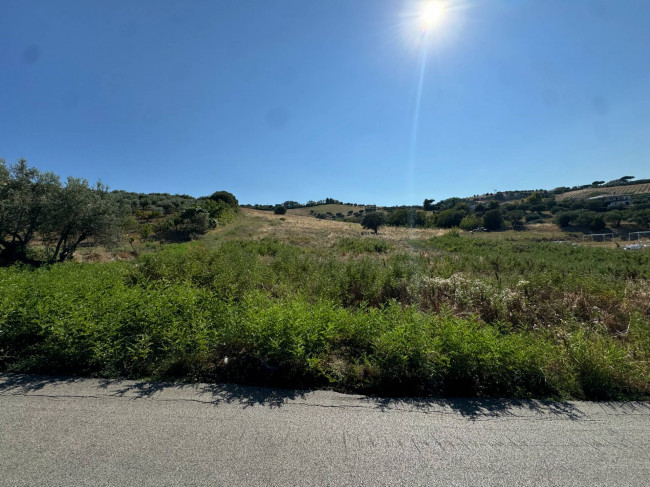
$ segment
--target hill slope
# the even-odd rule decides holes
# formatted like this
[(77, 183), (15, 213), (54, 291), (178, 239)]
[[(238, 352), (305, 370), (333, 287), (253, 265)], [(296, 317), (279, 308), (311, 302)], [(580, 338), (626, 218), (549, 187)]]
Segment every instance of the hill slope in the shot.
[(646, 183), (642, 184), (606, 187), (591, 188), (567, 192), (556, 196), (556, 201), (573, 200), (579, 200), (600, 195), (612, 195), (635, 194), (645, 194), (650, 193), (650, 183)]

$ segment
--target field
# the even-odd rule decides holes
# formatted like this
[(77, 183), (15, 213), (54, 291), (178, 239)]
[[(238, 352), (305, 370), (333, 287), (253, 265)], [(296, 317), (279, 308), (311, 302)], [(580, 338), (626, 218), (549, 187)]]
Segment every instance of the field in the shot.
[(0, 269), (0, 370), (76, 374), (113, 377), (222, 381), (291, 387), (326, 387), (338, 390), (393, 395), (494, 396), (558, 398), (618, 399), (650, 398), (650, 251), (630, 252), (594, 245), (581, 245), (550, 225), (533, 232), (468, 233), (431, 229), (381, 228), (378, 236), (361, 230), (358, 224), (322, 220), (289, 212), (283, 216), (243, 209), (236, 220), (189, 244), (150, 245), (128, 261), (123, 252), (111, 259), (105, 252), (100, 262), (73, 262), (34, 269), (18, 266)]
[(593, 196), (604, 195), (621, 195), (644, 194), (650, 193), (650, 184), (648, 183), (643, 184), (619, 186), (595, 188), (584, 189), (565, 193), (556, 196), (556, 201), (573, 200), (579, 200), (588, 198)]
[(314, 215), (321, 213), (326, 214), (329, 212), (335, 215), (340, 212), (347, 217), (348, 211), (357, 212), (360, 210), (365, 210), (366, 206), (359, 206), (340, 204), (326, 204), (309, 207), (296, 208), (288, 210), (288, 214), (299, 216), (305, 216)]

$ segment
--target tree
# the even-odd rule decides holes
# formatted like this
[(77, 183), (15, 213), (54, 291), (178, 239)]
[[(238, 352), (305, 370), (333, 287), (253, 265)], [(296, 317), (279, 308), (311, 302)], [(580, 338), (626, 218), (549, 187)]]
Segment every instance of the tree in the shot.
[(444, 210), (451, 209), (458, 203), (462, 201), (461, 198), (456, 197), (452, 197), (438, 202), (435, 206), (441, 210)]
[(361, 222), (362, 228), (367, 229), (371, 229), (375, 231), (373, 232), (377, 235), (379, 227), (383, 225), (385, 221), (383, 213), (375, 211), (375, 212), (366, 213), (363, 218)]
[[(116, 200), (100, 182), (94, 189), (83, 179), (68, 178), (66, 185), (62, 185), (58, 177), (52, 173), (43, 173), (31, 167), (22, 159), (7, 168), (4, 160), (0, 160), (0, 264), (10, 264), (20, 262), (38, 265), (44, 262), (57, 262), (72, 258), (80, 243), (92, 237), (96, 242), (109, 245), (118, 241), (122, 233), (120, 211)], [(46, 261), (36, 260), (28, 255), (28, 247), (38, 235), (46, 246)]]
[(184, 210), (174, 221), (175, 229), (183, 238), (190, 239), (196, 238), (198, 235), (206, 233), (209, 229), (216, 227), (216, 221), (210, 217), (210, 215), (208, 211), (200, 207), (193, 207)]
[(42, 226), (40, 233), (49, 250), (49, 262), (61, 262), (72, 258), (74, 253), (82, 242), (92, 237), (96, 242), (110, 247), (117, 244), (121, 236), (121, 221), (114, 201), (111, 197), (107, 187), (99, 183), (93, 189), (85, 179), (68, 178), (66, 185), (58, 188), (51, 194), (54, 198), (50, 205), (49, 218)]
[(636, 176), (624, 176), (619, 179), (622, 181), (629, 181), (636, 178), (634, 177)]
[(592, 219), (592, 220), (589, 226), (589, 228), (593, 231), (597, 231), (606, 228), (606, 224), (602, 216), (598, 215)]
[(624, 214), (619, 210), (614, 210), (612, 211), (608, 211), (604, 216), (604, 220), (605, 222), (614, 224), (614, 226), (619, 227), (624, 217)]
[(474, 214), (471, 214), (466, 216), (461, 220), (460, 225), (461, 229), (469, 231), (482, 226), (482, 219)]
[(7, 168), (4, 160), (0, 160), (0, 264), (11, 264), (18, 262), (37, 264), (37, 262), (28, 257), (27, 252), (28, 247), (49, 217), (50, 204), (52, 200), (52, 194), (60, 184), (58, 177), (51, 173), (42, 173), (35, 168), (29, 168), (25, 159), (21, 159), (15, 164), (11, 165)]
[(572, 215), (568, 213), (561, 213), (556, 216), (555, 220), (556, 222), (560, 227), (564, 228), (568, 227), (572, 219)]
[(531, 204), (532, 205), (541, 203), (542, 197), (538, 192), (534, 192), (525, 199), (526, 202)]
[(434, 208), (433, 204), (435, 200), (433, 199), (424, 199), (423, 204), (423, 209), (426, 211), (432, 211)]
[(501, 228), (503, 224), (503, 217), (500, 210), (496, 209), (493, 209), (486, 212), (483, 218), (484, 226), (489, 230), (497, 230)]
[(418, 211), (412, 208), (399, 208), (392, 211), (387, 218), (387, 223), (392, 226), (419, 227), (424, 227), (426, 222), (426, 214), (422, 211)]
[(519, 210), (515, 210), (506, 214), (505, 219), (511, 222), (512, 225), (514, 229), (514, 227), (518, 227), (522, 225), (522, 221), (525, 215), (523, 211)]
[(594, 212), (590, 211), (584, 211), (578, 215), (576, 219), (576, 223), (580, 226), (587, 227), (591, 230), (594, 231), (600, 230), (606, 227), (605, 221), (602, 216)]
[(287, 208), (281, 205), (276, 205), (274, 209), (274, 214), (278, 215), (282, 215), (286, 214), (287, 210)]
[(436, 221), (436, 226), (443, 228), (450, 228), (458, 226), (466, 215), (466, 213), (462, 211), (458, 210), (444, 210), (437, 216)]
[(221, 200), (216, 201), (210, 198), (201, 198), (199, 201), (199, 207), (207, 211), (208, 211), (210, 217), (216, 221), (222, 223), (226, 223), (232, 221), (236, 215), (235, 210), (228, 204)]
[(239, 208), (239, 204), (237, 199), (232, 193), (225, 191), (218, 191), (213, 193), (209, 198), (217, 202), (222, 201), (228, 205), (237, 212)]
[(596, 187), (601, 185), (605, 183), (605, 181), (593, 181), (592, 184), (592, 186)]

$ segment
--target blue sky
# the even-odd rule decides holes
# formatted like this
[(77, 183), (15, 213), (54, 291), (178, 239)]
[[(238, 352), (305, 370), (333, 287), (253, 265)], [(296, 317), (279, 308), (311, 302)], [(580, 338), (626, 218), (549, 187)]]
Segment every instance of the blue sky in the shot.
[(232, 191), (242, 203), (271, 203), (332, 197), (346, 201), (385, 204), (408, 204), (507, 189), (551, 188), (625, 176), (650, 177), (650, 2), (646, 0), (448, 0), (444, 17), (424, 35), (419, 15), (424, 2), (395, 0), (67, 1), (0, 1), (0, 157), (12, 162), (21, 157), (42, 170), (102, 181), (114, 189), (206, 195), (218, 190)]

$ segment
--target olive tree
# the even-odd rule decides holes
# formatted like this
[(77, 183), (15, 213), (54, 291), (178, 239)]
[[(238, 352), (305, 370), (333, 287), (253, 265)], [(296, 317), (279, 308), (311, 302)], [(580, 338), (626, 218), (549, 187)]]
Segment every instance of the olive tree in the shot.
[[(82, 241), (92, 238), (98, 243), (109, 245), (116, 242), (121, 235), (120, 216), (118, 205), (106, 187), (100, 184), (93, 188), (89, 186), (87, 180), (71, 178), (63, 185), (55, 174), (29, 167), (22, 158), (15, 164), (7, 166), (4, 160), (0, 160), (0, 263), (6, 265), (20, 262), (36, 265), (46, 262), (59, 262), (71, 258)], [(45, 260), (37, 260), (29, 255), (28, 249), (37, 237), (45, 246)]]
[(0, 264), (11, 264), (18, 262), (36, 264), (37, 262), (27, 256), (27, 250), (29, 246), (51, 216), (52, 195), (60, 185), (58, 177), (51, 173), (42, 173), (36, 169), (29, 167), (24, 159), (20, 159), (17, 163), (7, 167), (4, 160), (0, 160)]
[(53, 198), (49, 210), (50, 218), (43, 224), (41, 232), (43, 240), (48, 246), (49, 262), (61, 262), (71, 258), (81, 243), (91, 238), (97, 243), (110, 247), (116, 244), (121, 236), (121, 219), (118, 213), (118, 209), (106, 186), (98, 183), (93, 189), (85, 179), (69, 178), (65, 185), (55, 189), (52, 193)]

